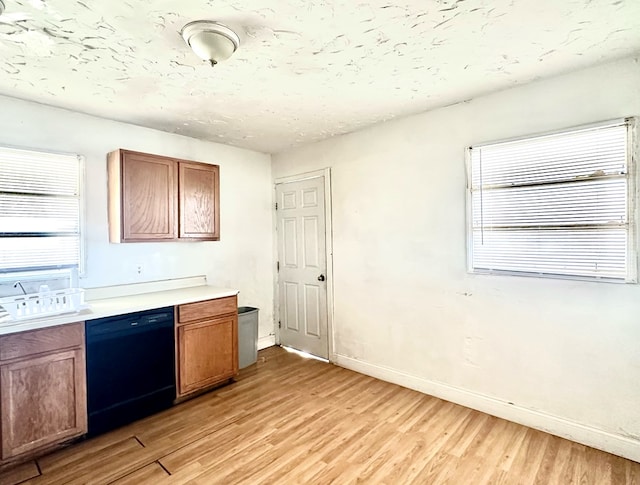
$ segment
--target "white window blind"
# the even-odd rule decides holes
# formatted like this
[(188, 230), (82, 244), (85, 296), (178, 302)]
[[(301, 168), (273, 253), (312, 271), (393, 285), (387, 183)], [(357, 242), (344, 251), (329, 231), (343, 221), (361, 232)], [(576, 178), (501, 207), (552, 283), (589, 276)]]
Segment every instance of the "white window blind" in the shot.
[(636, 271), (633, 217), (633, 182), (630, 176), (630, 119), (549, 135), (471, 147), (469, 151), (470, 171), (469, 195), (470, 209), (470, 236), (469, 261), (471, 271), (626, 281), (635, 281)]
[(65, 267), (79, 267), (81, 258), (80, 219), (80, 157), (73, 155), (63, 155), (4, 147), (0, 147), (0, 271), (13, 271), (47, 269)]

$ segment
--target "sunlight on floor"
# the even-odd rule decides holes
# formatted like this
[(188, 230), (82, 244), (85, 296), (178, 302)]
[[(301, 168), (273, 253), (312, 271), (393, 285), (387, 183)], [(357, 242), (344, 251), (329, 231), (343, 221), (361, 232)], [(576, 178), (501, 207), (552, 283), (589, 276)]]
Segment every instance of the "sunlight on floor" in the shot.
[(297, 354), (298, 355), (304, 358), (313, 359), (321, 361), (327, 363), (329, 363), (328, 359), (322, 358), (302, 351), (289, 347), (285, 346), (281, 346), (282, 348), (288, 352)]

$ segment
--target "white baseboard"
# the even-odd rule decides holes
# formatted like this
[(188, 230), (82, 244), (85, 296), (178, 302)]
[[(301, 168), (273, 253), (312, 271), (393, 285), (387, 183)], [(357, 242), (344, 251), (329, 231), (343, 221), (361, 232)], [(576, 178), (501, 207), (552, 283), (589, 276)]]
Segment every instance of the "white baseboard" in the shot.
[(497, 399), (470, 391), (450, 386), (446, 384), (421, 378), (389, 368), (365, 362), (342, 355), (336, 354), (333, 359), (334, 363), (342, 367), (433, 396), (495, 416), (533, 428), (635, 461), (640, 463), (640, 441), (605, 431), (559, 417), (532, 410)]
[(268, 336), (259, 338), (258, 341), (258, 350), (261, 350), (275, 345), (275, 337), (274, 335), (270, 335)]

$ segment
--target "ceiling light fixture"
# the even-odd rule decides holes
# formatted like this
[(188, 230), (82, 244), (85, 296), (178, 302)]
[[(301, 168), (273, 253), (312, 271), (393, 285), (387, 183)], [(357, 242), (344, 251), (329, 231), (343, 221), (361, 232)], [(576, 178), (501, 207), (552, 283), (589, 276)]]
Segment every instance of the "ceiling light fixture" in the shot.
[(0, 0), (0, 14), (1, 16), (5, 9), (5, 6), (2, 0)]
[(219, 62), (226, 60), (236, 51), (240, 44), (240, 38), (233, 30), (222, 24), (212, 21), (201, 20), (188, 23), (182, 29), (181, 34), (184, 40), (194, 52), (199, 57), (214, 66)]

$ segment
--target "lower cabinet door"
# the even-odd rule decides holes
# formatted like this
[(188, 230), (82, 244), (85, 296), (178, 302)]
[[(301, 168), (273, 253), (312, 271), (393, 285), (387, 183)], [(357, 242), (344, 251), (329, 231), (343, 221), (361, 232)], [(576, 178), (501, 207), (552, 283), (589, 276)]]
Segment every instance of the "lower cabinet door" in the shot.
[(198, 323), (188, 324), (178, 327), (178, 339), (179, 395), (183, 395), (212, 385), (230, 378), (238, 372), (237, 353), (237, 317), (229, 316)]
[(85, 366), (83, 349), (72, 349), (1, 365), (0, 370), (2, 440), (2, 458), (6, 459), (86, 433), (87, 426)]

